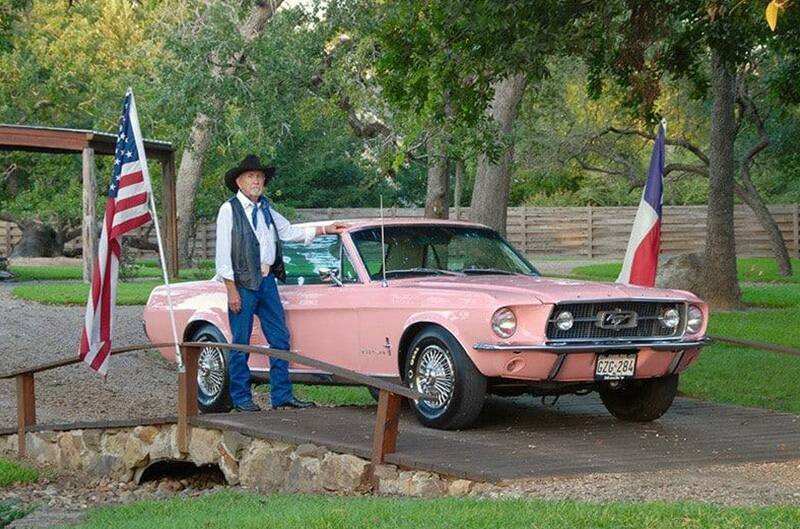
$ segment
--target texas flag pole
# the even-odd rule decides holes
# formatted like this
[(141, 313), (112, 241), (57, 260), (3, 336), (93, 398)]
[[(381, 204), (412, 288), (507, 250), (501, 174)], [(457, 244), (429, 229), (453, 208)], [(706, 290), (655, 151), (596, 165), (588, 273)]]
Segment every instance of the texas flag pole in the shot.
[(616, 282), (621, 283), (652, 287), (655, 283), (659, 255), (662, 218), (663, 190), (663, 180), (665, 161), (665, 147), (666, 121), (662, 120), (659, 126), (657, 135), (650, 161), (646, 183), (634, 222), (622, 269)]

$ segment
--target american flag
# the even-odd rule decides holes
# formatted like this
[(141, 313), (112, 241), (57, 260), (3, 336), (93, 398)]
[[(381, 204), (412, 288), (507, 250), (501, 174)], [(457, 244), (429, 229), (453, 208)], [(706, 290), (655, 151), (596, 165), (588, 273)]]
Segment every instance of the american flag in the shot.
[(120, 255), (121, 251), (120, 240), (124, 234), (147, 223), (152, 219), (148, 204), (151, 188), (133, 92), (129, 89), (125, 96), (116, 145), (114, 164), (100, 239), (92, 277), (92, 282), (80, 344), (79, 356), (92, 369), (106, 376), (113, 328)]
[(665, 122), (661, 121), (649, 165), (647, 180), (640, 204), (636, 215), (622, 269), (617, 282), (652, 287), (655, 283), (660, 245), (663, 193), (663, 180), (665, 161)]

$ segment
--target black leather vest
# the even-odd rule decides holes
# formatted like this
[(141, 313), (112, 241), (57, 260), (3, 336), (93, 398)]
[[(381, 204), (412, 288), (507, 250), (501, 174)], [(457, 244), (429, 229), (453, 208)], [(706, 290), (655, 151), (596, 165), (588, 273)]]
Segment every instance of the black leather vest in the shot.
[[(260, 255), (260, 244), (248, 220), (244, 208), (235, 195), (229, 201), (232, 211), (231, 258), (234, 275), (234, 281), (237, 286), (251, 290), (258, 290), (262, 279)], [(286, 275), (282, 254), (282, 247), (280, 239), (276, 236), (276, 250), (275, 261), (271, 269), (272, 273), (280, 280), (285, 282)], [(270, 225), (274, 224), (267, 206), (261, 208)]]

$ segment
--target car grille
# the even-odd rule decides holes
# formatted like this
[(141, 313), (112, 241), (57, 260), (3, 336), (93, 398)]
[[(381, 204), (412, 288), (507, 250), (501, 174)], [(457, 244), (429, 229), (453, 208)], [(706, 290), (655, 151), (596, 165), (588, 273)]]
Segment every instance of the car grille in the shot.
[[(604, 301), (602, 302), (572, 303), (559, 304), (554, 307), (547, 325), (547, 339), (557, 341), (575, 341), (629, 339), (678, 337), (683, 333), (686, 317), (686, 305), (682, 302), (622, 301)], [(635, 325), (627, 328), (602, 328), (598, 323), (602, 313), (617, 313), (615, 312), (635, 313), (636, 317)], [(661, 322), (661, 317), (668, 309), (676, 308), (680, 315), (680, 322), (675, 329), (666, 328)], [(570, 311), (575, 319), (573, 327), (565, 332), (556, 326), (556, 317), (563, 311)]]

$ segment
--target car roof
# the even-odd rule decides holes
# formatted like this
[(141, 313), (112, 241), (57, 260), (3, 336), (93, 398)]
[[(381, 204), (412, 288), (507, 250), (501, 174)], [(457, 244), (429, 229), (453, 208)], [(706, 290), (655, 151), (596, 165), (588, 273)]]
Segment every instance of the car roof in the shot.
[[(417, 217), (393, 217), (383, 219), (384, 226), (401, 226), (406, 225), (410, 226), (421, 225), (456, 226), (485, 227), (484, 225), (472, 222), (456, 220), (423, 218)], [(381, 218), (357, 218), (355, 219), (336, 219), (306, 222), (294, 224), (299, 227), (327, 225), (333, 222), (339, 222), (347, 224), (349, 230), (370, 227), (376, 227), (381, 225)]]

